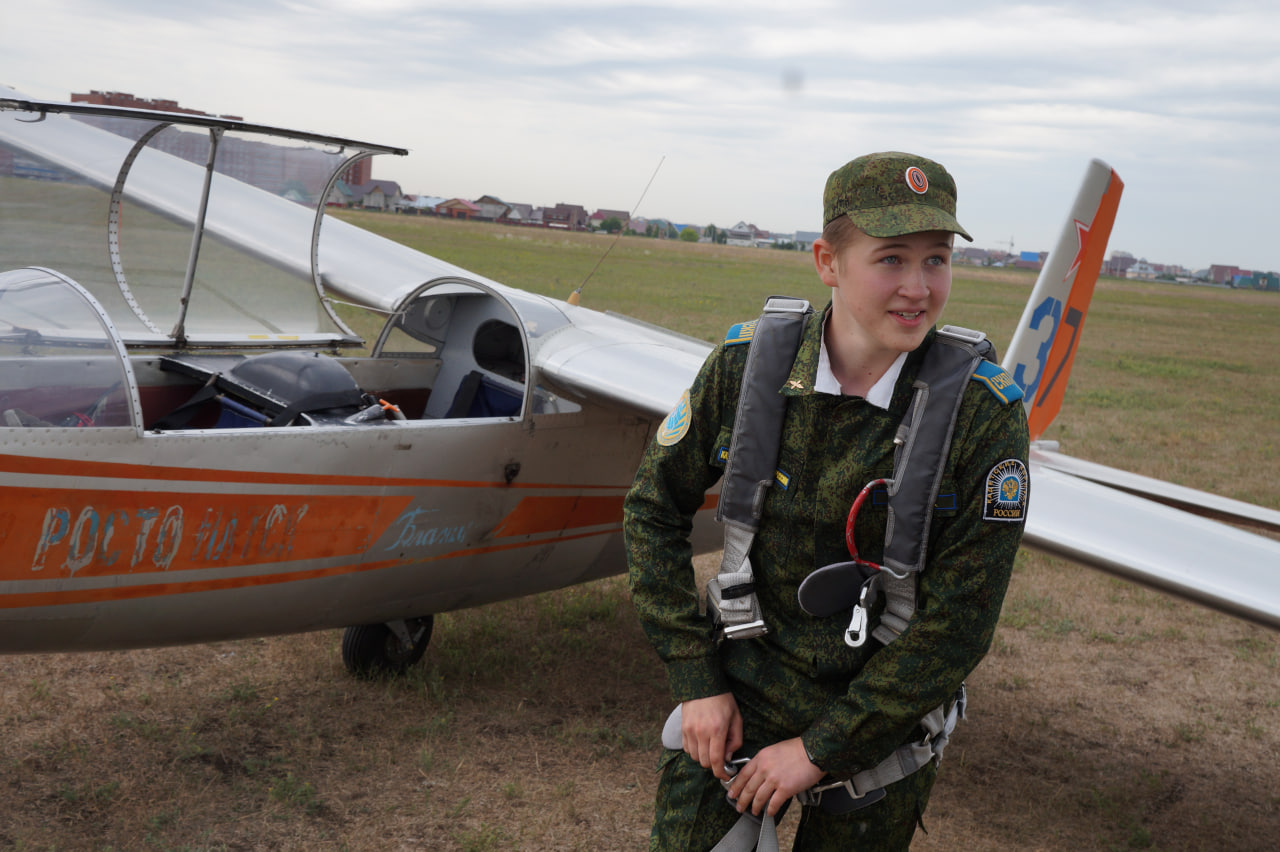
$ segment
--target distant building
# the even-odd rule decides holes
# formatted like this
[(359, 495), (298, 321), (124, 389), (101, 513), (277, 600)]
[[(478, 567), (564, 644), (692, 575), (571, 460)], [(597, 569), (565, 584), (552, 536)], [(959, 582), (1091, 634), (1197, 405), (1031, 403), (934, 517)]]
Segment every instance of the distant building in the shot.
[(434, 215), (438, 206), (447, 200), (442, 197), (427, 195), (405, 195), (404, 200), (403, 211), (420, 215)]
[(505, 219), (511, 207), (496, 196), (485, 195), (473, 202), (478, 209), (477, 218), (488, 221), (497, 221)]
[[(1255, 272), (1250, 274), (1237, 277), (1232, 284), (1233, 288), (1253, 290), (1257, 289), (1262, 290), (1266, 289), (1267, 274), (1262, 272)], [(1263, 282), (1261, 287), (1259, 281)]]
[(668, 220), (660, 218), (654, 218), (649, 220), (646, 226), (645, 233), (660, 239), (665, 239), (669, 237), (673, 224)]
[(228, 120), (243, 121), (243, 117), (231, 115), (214, 116), (213, 114), (198, 110), (181, 107), (177, 101), (164, 99), (145, 99), (136, 97), (130, 93), (92, 90), (87, 93), (71, 93), (70, 101), (95, 105), (108, 106), (223, 118)]
[(475, 218), (479, 215), (479, 208), (473, 202), (458, 198), (454, 198), (443, 202), (435, 208), (438, 215), (468, 220)]
[(325, 200), (325, 206), (344, 207), (351, 207), (354, 202), (354, 192), (346, 182), (340, 179), (338, 179), (331, 188), (329, 193)]
[(1125, 273), (1125, 277), (1129, 279), (1140, 280), (1154, 280), (1160, 273), (1155, 267), (1145, 260), (1139, 260), (1129, 266)]
[(1048, 253), (1047, 252), (1021, 251), (1013, 264), (1016, 268), (1033, 270), (1037, 271), (1041, 269)]
[(1122, 251), (1113, 251), (1110, 258), (1105, 262), (1100, 273), (1104, 275), (1121, 278), (1126, 277), (1127, 270), (1137, 262), (1136, 258), (1128, 252)]
[(1248, 271), (1242, 270), (1235, 266), (1213, 264), (1210, 268), (1210, 280), (1220, 284), (1231, 284), (1237, 277), (1250, 275)]
[(771, 240), (771, 233), (758, 228), (753, 224), (741, 221), (727, 230), (727, 237), (726, 244), (735, 246), (752, 247), (762, 244), (769, 244)]
[(821, 237), (821, 232), (805, 231), (796, 231), (794, 235), (794, 240), (798, 250), (805, 251), (811, 249), (813, 242)]
[(592, 229), (600, 229), (605, 221), (611, 218), (615, 218), (622, 224), (624, 231), (630, 223), (630, 216), (629, 212), (625, 211), (605, 209), (601, 208), (592, 213), (589, 220), (589, 224)]
[(399, 184), (394, 181), (382, 180), (373, 180), (363, 185), (354, 191), (358, 206), (368, 209), (391, 211), (397, 211), (403, 206), (404, 200)]
[(587, 230), (588, 215), (583, 207), (573, 204), (557, 203), (553, 208), (544, 208), (543, 217), (543, 223), (547, 227), (577, 231)]
[(1256, 272), (1240, 276), (1233, 282), (1233, 286), (1238, 288), (1273, 291), (1280, 291), (1280, 275), (1274, 272)]
[(971, 247), (959, 247), (954, 250), (952, 257), (953, 263), (957, 263), (965, 265), (974, 265), (978, 266), (985, 265), (990, 260), (990, 253), (988, 250)]
[(501, 221), (509, 224), (526, 225), (542, 225), (543, 208), (524, 203), (511, 203), (505, 218)]

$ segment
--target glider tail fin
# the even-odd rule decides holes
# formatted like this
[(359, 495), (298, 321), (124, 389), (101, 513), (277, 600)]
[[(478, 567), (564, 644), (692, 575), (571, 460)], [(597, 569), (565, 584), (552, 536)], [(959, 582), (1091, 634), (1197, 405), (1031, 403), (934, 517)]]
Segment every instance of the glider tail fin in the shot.
[(1057, 241), (1039, 275), (1002, 364), (1023, 389), (1032, 440), (1040, 437), (1059, 411), (1086, 316), (1103, 260), (1124, 184), (1110, 166), (1095, 158), (1090, 162), (1078, 194)]

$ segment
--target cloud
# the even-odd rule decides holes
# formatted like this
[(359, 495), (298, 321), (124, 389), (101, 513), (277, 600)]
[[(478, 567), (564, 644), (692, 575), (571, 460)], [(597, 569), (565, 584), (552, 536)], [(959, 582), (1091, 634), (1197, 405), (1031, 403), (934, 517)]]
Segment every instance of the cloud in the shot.
[(915, 150), (943, 161), (956, 175), (969, 230), (1047, 249), (1088, 159), (1097, 155), (1113, 163), (1129, 183), (1112, 244), (1159, 261), (1205, 266), (1211, 256), (1245, 266), (1280, 267), (1259, 223), (1276, 221), (1267, 200), (1280, 196), (1280, 166), (1272, 153), (1280, 123), (1280, 8), (1264, 1), (1076, 2), (1069, 4), (916, 1), (907, 9), (863, 2), (663, 1), (659, 2), (524, 0), (365, 1), (234, 0), (189, 5), (145, 0), (48, 0), (4, 6), (0, 24), (14, 34), (0, 60), (0, 81), (54, 100), (92, 87), (174, 99), (194, 108), (412, 148), (408, 161), (378, 161), (374, 169), (415, 191), (603, 207), (628, 207), (660, 157), (668, 156), (644, 211), (685, 221), (752, 222), (777, 230), (814, 228), (818, 194), (828, 171), (858, 153), (887, 148)]

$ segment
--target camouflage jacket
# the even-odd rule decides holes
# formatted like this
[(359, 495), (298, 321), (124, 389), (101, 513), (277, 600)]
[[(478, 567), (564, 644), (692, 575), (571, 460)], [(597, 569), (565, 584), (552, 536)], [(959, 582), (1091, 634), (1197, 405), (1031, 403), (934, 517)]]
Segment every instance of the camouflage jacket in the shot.
[[(783, 393), (788, 397), (779, 462), (779, 484), (769, 490), (752, 552), (757, 594), (770, 632), (762, 638), (723, 643), (741, 648), (720, 649), (699, 609), (688, 538), (693, 516), (723, 472), (748, 346), (722, 344), (709, 356), (691, 388), (689, 430), (672, 445), (650, 444), (625, 502), (624, 520), (632, 599), (646, 633), (665, 664), (674, 699), (681, 701), (735, 691), (735, 683), (769, 681), (752, 687), (778, 699), (792, 736), (801, 734), (812, 761), (834, 776), (848, 776), (874, 765), (911, 738), (921, 717), (951, 697), (989, 649), (1022, 532), (1025, 501), (1011, 520), (992, 520), (989, 486), (1002, 464), (1011, 460), (1025, 472), (1029, 437), (1022, 404), (1003, 401), (975, 380), (969, 383), (960, 410), (929, 536), (928, 562), (918, 584), (918, 608), (908, 628), (888, 647), (871, 640), (856, 650), (842, 642), (849, 612), (821, 619), (802, 612), (797, 601), (797, 587), (815, 568), (849, 559), (844, 532), (851, 501), (869, 480), (892, 475), (893, 438), (911, 400), (913, 380), (934, 332), (907, 358), (886, 411), (860, 398), (814, 392), (825, 311), (811, 316)], [(887, 515), (883, 499), (867, 501), (857, 518), (855, 538), (861, 557), (878, 562), (882, 556)]]

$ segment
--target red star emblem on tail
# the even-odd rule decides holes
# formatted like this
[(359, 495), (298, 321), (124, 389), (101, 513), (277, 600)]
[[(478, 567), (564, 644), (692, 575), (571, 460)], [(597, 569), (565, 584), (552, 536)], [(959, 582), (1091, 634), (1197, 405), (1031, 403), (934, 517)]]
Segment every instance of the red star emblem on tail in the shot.
[(1084, 256), (1088, 240), (1090, 225), (1084, 223), (1079, 220), (1074, 220), (1078, 242), (1078, 249), (1074, 258), (1064, 279), (1065, 280), (1075, 274)]

